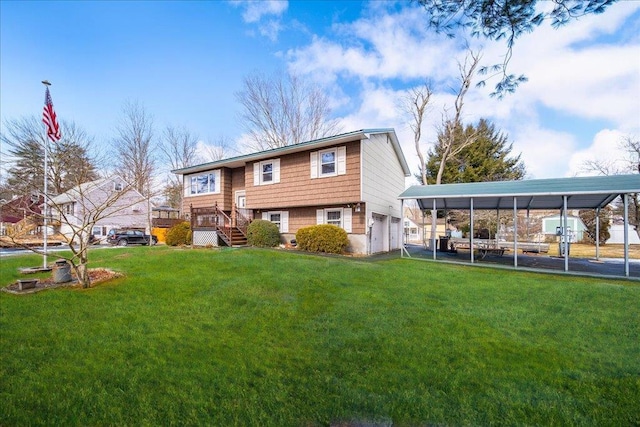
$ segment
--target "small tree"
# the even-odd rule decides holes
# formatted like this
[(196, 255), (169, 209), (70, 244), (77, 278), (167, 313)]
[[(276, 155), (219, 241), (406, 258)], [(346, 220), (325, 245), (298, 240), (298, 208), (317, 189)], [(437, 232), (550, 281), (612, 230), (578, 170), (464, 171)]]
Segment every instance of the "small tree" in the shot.
[(599, 243), (604, 245), (611, 236), (609, 231), (610, 225), (611, 208), (607, 207), (600, 210), (600, 214), (596, 216), (596, 211), (591, 209), (583, 210), (579, 210), (579, 216), (586, 227), (585, 239), (590, 243), (595, 244), (596, 240), (596, 222), (599, 217), (599, 233), (598, 238)]
[[(28, 213), (33, 221), (42, 224), (46, 214), (49, 223), (66, 229), (68, 243), (71, 255), (58, 254), (59, 257), (68, 261), (75, 272), (79, 283), (85, 288), (90, 287), (90, 278), (88, 269), (90, 240), (94, 226), (107, 218), (125, 215), (130, 208), (146, 204), (146, 198), (138, 193), (133, 187), (116, 176), (110, 176), (100, 179), (80, 184), (60, 195), (48, 199), (46, 203), (47, 207), (42, 213), (34, 211)], [(23, 234), (17, 233), (9, 236), (14, 245), (28, 249), (38, 254), (45, 255), (43, 250), (27, 246), (22, 241)], [(116, 189), (114, 183), (120, 184)]]

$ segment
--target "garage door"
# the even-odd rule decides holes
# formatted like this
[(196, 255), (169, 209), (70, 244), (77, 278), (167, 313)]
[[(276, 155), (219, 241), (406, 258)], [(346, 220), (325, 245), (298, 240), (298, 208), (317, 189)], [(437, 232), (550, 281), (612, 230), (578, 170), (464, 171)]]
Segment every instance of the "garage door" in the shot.
[(400, 233), (400, 218), (392, 217), (391, 221), (390, 236), (391, 245), (390, 246), (391, 250), (398, 249), (400, 248), (400, 237), (399, 239)]
[(371, 253), (376, 253), (385, 251), (385, 228), (386, 216), (381, 215), (377, 214), (373, 214), (373, 225), (371, 231)]

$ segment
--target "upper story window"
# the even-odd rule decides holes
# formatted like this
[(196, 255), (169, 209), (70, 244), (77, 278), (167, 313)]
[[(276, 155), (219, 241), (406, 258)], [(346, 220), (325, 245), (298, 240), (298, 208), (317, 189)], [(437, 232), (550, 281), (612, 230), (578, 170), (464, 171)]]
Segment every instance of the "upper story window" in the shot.
[(311, 179), (316, 178), (329, 177), (346, 174), (346, 147), (342, 146), (310, 153), (311, 175)]
[(123, 184), (120, 182), (114, 182), (114, 191), (122, 191), (123, 189)]
[(280, 159), (273, 159), (254, 163), (254, 186), (263, 185), (274, 184), (280, 182)]
[(71, 215), (73, 215), (75, 210), (75, 204), (76, 203), (72, 202), (63, 205), (63, 210), (64, 214)]
[(320, 152), (320, 176), (330, 175), (332, 176), (336, 174), (336, 150), (330, 150), (326, 151)]
[(220, 171), (215, 171), (207, 173), (198, 175), (194, 175), (189, 177), (189, 189), (186, 195), (196, 195), (216, 193), (220, 193)]

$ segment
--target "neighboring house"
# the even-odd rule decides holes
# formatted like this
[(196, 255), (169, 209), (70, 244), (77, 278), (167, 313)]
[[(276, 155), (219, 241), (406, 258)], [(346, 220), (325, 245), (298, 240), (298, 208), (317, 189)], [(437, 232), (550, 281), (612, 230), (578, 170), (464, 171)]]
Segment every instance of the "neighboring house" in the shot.
[(79, 185), (59, 195), (52, 197), (49, 203), (50, 209), (50, 214), (55, 226), (59, 226), (59, 232), (71, 240), (79, 229), (90, 223), (95, 222), (90, 231), (98, 239), (105, 237), (111, 228), (136, 228), (143, 229), (149, 232), (149, 205), (147, 199), (134, 189), (129, 186), (119, 176), (112, 176)]
[[(582, 241), (586, 227), (580, 218), (572, 215), (567, 215), (567, 224), (569, 231), (569, 235), (572, 242), (578, 242)], [(558, 228), (564, 226), (562, 216), (560, 215), (554, 215), (542, 218), (542, 233), (546, 235), (555, 235), (559, 232)]]
[(283, 243), (290, 243), (299, 228), (319, 224), (334, 224), (344, 229), (348, 234), (350, 243), (348, 251), (357, 254), (369, 254), (401, 248), (402, 222), (401, 204), (397, 197), (405, 188), (405, 178), (411, 175), (394, 130), (390, 129), (362, 130), (172, 171), (183, 177), (184, 188), (183, 211), (188, 214), (192, 225), (194, 245), (239, 245), (246, 242), (244, 236), (248, 222), (255, 218), (268, 220), (278, 225)]
[[(606, 244), (624, 244), (625, 240), (624, 235), (624, 224), (616, 223), (611, 225), (609, 229), (610, 237), (606, 242)], [(640, 238), (634, 226), (629, 223), (627, 227), (627, 232), (628, 240), (629, 244), (640, 244)]]
[[(11, 200), (0, 205), (0, 235), (6, 235), (11, 232), (20, 231), (24, 233), (31, 233), (36, 232), (38, 227), (42, 221), (39, 217), (41, 211), (40, 207), (43, 202), (43, 197), (35, 194), (16, 197)], [(35, 220), (30, 218), (34, 216)]]
[(421, 243), (423, 240), (423, 226), (416, 223), (415, 221), (408, 217), (404, 217), (403, 222), (403, 230), (405, 238), (405, 242), (410, 243)]

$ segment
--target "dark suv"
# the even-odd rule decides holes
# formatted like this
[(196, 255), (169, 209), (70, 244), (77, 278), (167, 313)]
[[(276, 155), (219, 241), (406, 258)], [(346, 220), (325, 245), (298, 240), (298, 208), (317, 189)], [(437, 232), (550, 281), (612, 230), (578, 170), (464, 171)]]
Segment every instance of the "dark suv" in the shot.
[[(108, 234), (106, 239), (109, 244), (121, 246), (126, 246), (130, 244), (136, 244), (149, 245), (149, 240), (150, 236), (143, 233), (142, 231), (133, 229), (111, 229)], [(152, 235), (152, 244), (155, 245), (158, 241), (157, 236)]]

